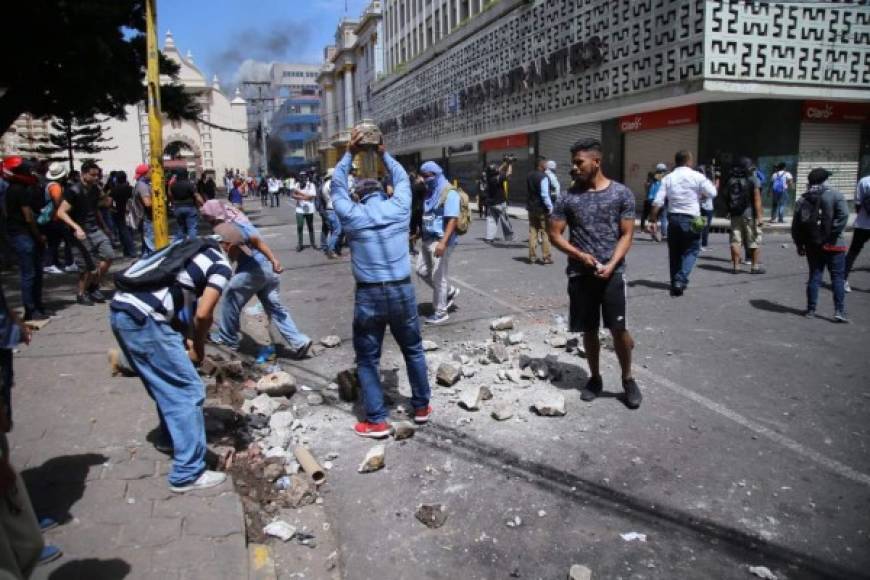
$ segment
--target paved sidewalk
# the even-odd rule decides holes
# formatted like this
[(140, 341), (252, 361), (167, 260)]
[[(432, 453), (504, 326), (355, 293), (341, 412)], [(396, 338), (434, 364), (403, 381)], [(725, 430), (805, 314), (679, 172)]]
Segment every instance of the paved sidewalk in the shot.
[[(42, 330), (35, 333), (31, 346), (23, 346), (15, 358), (16, 386), (12, 393), (16, 424), (11, 438), (13, 463), (23, 474), (39, 514), (67, 520), (62, 526), (46, 533), (47, 542), (60, 545), (66, 554), (57, 562), (37, 569), (34, 579), (185, 579), (248, 578), (243, 509), (230, 481), (212, 490), (179, 495), (169, 492), (165, 477), (172, 459), (156, 451), (148, 440), (157, 423), (154, 406), (137, 378), (111, 378), (105, 353), (115, 343), (107, 322), (107, 305), (85, 307), (69, 304)], [(56, 290), (48, 297), (50, 307), (64, 307)], [(17, 288), (7, 277), (5, 287)]]

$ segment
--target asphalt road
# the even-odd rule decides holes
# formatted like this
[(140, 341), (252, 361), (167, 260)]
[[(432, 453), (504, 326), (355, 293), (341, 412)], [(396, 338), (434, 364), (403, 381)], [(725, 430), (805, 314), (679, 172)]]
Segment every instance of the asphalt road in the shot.
[[(822, 289), (818, 320), (803, 319), (805, 265), (785, 235), (769, 235), (763, 242), (766, 275), (730, 274), (726, 234), (712, 236), (712, 252), (703, 253), (684, 297), (668, 297), (666, 247), (638, 234), (628, 259), (629, 325), (636, 339), (635, 372), (645, 398), (639, 411), (629, 411), (613, 396), (584, 404), (575, 390), (586, 378), (585, 360), (544, 345), (554, 315), (567, 315), (565, 259), (558, 255), (554, 266), (528, 265), (524, 243), (491, 247), (482, 242), (483, 222), (476, 220), (451, 259), (451, 275), (463, 291), (449, 323), (423, 332), (443, 347), (431, 359), (447, 358), (465, 343), (489, 340), (488, 321), (502, 315), (513, 315), (533, 355), (557, 354), (566, 377), (554, 384), (513, 385), (493, 383), (494, 367), (479, 367), (477, 376), (459, 383), (492, 385), (496, 398), (475, 414), (457, 408), (456, 391), (433, 386), (434, 421), (409, 441), (387, 444), (387, 468), (374, 474), (358, 475), (356, 467), (371, 444), (352, 435), (353, 411), (342, 404), (310, 414), (320, 425), (313, 445), (319, 454), (340, 453), (324, 490), (326, 509), (339, 541), (341, 567), (345, 578), (564, 578), (573, 563), (587, 565), (595, 578), (750, 578), (749, 566), (765, 565), (780, 578), (870, 578), (870, 422), (870, 384), (865, 377), (870, 316), (870, 256), (862, 256), (847, 301), (852, 325), (835, 325), (830, 289)], [(351, 330), (353, 282), (348, 261), (331, 262), (309, 249), (298, 254), (289, 208), (255, 214), (254, 220), (287, 267), (281, 289), (298, 325), (313, 337), (338, 333), (345, 345), (313, 360), (284, 364), (317, 389), (329, 382), (338, 370), (352, 366)], [(569, 413), (561, 418), (537, 417), (527, 407), (544, 391), (565, 394)], [(420, 502), (444, 503), (449, 517), (440, 529), (427, 529), (413, 517)], [(604, 353), (605, 390), (619, 392), (618, 367), (612, 353)], [(490, 405), (500, 401), (515, 405), (515, 419), (499, 423), (489, 417)], [(431, 290), (418, 283), (421, 313), (431, 309)], [(385, 360), (400, 360), (394, 342), (386, 340)], [(620, 533), (645, 533), (646, 541), (625, 541)], [(517, 238), (524, 240), (525, 222), (516, 221)], [(404, 379), (398, 393), (408, 394)]]

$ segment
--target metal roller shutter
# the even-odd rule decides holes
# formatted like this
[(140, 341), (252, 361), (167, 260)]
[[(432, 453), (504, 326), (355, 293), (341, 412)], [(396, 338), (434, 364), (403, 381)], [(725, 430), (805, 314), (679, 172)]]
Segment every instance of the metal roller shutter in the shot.
[(808, 173), (815, 167), (822, 167), (833, 173), (828, 183), (834, 188), (842, 192), (847, 199), (853, 199), (858, 176), (861, 128), (860, 124), (813, 123), (801, 123), (801, 130), (799, 146), (799, 158), (796, 178), (796, 187), (799, 194), (806, 190)]
[(625, 133), (624, 167), (625, 183), (635, 195), (636, 201), (641, 208), (645, 193), (645, 184), (648, 172), (652, 172), (657, 163), (665, 163), (672, 169), (675, 152), (684, 149), (690, 151), (697, 161), (698, 137), (698, 124)]
[(531, 167), (528, 149), (527, 147), (497, 150), (491, 151), (486, 153), (486, 160), (487, 164), (492, 163), (500, 164), (504, 155), (513, 155), (518, 160), (514, 163), (512, 175), (509, 181), (509, 204), (525, 206), (527, 197), (526, 179)]
[(539, 134), (539, 153), (553, 160), (557, 163), (556, 173), (563, 191), (569, 187), (571, 182), (570, 175), (572, 164), (570, 152), (571, 146), (577, 141), (584, 138), (590, 138), (601, 139), (601, 128), (600, 123), (586, 123), (542, 131)]
[(481, 171), (481, 165), (479, 161), (479, 155), (476, 153), (465, 155), (459, 155), (453, 156), (448, 159), (448, 177), (451, 181), (458, 180), (461, 187), (474, 199), (479, 194), (479, 179)]

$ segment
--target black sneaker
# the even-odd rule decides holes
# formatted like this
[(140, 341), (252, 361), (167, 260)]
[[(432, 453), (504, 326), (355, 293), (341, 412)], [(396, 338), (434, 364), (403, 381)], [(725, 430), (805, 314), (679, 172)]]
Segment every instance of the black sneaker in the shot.
[(89, 296), (93, 301), (98, 303), (102, 303), (106, 302), (107, 298), (99, 289), (95, 289), (89, 292)]
[(310, 339), (307, 343), (298, 349), (292, 351), (292, 358), (297, 359), (301, 359), (305, 357), (308, 353), (313, 343)]
[(24, 318), (23, 316), (24, 321), (44, 321), (49, 319), (50, 317), (36, 310), (25, 311)]
[(840, 323), (850, 323), (849, 319), (847, 317), (845, 312), (841, 311), (837, 312), (835, 312), (834, 317), (835, 322)]
[(804, 312), (804, 317), (810, 319), (812, 319), (816, 317), (816, 313), (814, 309), (809, 309)]
[(623, 386), (625, 393), (624, 402), (629, 409), (638, 409), (642, 401), (642, 396), (638, 386), (634, 379), (623, 380)]
[(670, 290), (670, 296), (674, 297), (678, 297), (682, 296), (684, 292), (684, 288), (679, 286), (673, 286)]
[(94, 306), (94, 301), (86, 294), (78, 294), (76, 298), (76, 302), (81, 305), (90, 306)]
[(586, 384), (581, 390), (581, 400), (586, 401), (592, 401), (603, 391), (603, 381), (600, 375), (595, 377), (591, 377)]
[(299, 244), (296, 248), (297, 253), (298, 252), (302, 252), (304, 250), (304, 246), (300, 245)]

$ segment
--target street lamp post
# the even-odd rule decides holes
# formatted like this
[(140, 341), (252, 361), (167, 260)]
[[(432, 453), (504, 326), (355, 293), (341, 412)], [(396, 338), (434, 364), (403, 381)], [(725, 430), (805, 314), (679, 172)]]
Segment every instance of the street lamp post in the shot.
[(152, 217), (154, 228), (154, 243), (157, 250), (161, 249), (169, 244), (169, 233), (166, 198), (164, 188), (164, 175), (162, 161), (163, 150), (161, 109), (160, 104), (160, 87), (158, 49), (156, 27), (156, 0), (146, 0), (146, 40), (148, 106), (150, 157), (149, 161), (150, 167), (152, 199)]

